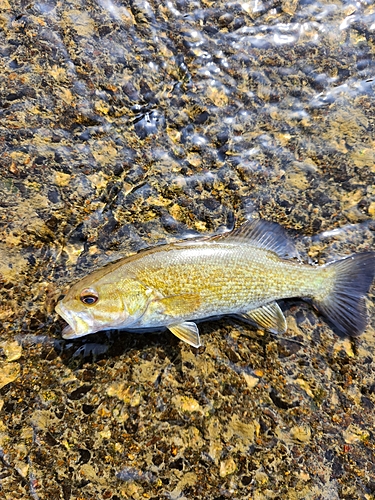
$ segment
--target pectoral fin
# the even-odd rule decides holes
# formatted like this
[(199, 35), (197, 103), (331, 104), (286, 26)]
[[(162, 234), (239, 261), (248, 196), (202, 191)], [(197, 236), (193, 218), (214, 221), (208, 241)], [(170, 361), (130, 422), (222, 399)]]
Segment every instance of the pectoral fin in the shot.
[(261, 327), (271, 332), (276, 334), (283, 333), (287, 330), (287, 326), (286, 321), (284, 315), (279, 306), (276, 302), (272, 302), (256, 309), (251, 310), (241, 315), (245, 319), (253, 321)]
[(182, 294), (162, 298), (154, 300), (153, 307), (159, 312), (168, 316), (174, 316), (193, 315), (195, 311), (200, 305), (200, 299), (199, 295), (195, 294)]
[(197, 348), (201, 346), (199, 331), (197, 325), (193, 322), (184, 322), (179, 324), (173, 325), (168, 325), (168, 328), (175, 336), (184, 341), (192, 346)]

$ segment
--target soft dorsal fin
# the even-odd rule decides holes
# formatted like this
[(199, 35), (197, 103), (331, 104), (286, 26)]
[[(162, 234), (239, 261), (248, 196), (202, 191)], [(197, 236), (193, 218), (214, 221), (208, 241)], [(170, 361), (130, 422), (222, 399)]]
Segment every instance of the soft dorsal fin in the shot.
[(275, 252), (279, 257), (290, 257), (288, 258), (298, 257), (298, 253), (292, 241), (290, 240), (283, 227), (276, 223), (271, 222), (259, 219), (252, 219), (230, 232), (218, 237), (231, 241), (240, 242), (244, 244), (251, 244), (258, 247)]

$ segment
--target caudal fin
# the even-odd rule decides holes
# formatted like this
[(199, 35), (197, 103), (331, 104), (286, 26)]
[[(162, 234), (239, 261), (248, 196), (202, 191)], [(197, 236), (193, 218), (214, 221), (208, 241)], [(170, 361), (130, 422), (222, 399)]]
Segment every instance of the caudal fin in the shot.
[(366, 253), (356, 254), (327, 265), (334, 273), (335, 278), (333, 287), (328, 295), (324, 298), (320, 297), (314, 300), (314, 304), (320, 312), (326, 316), (337, 328), (343, 335), (356, 336), (361, 335), (366, 327), (368, 319), (367, 314), (365, 297), (368, 292), (375, 275), (375, 252), (368, 252)]

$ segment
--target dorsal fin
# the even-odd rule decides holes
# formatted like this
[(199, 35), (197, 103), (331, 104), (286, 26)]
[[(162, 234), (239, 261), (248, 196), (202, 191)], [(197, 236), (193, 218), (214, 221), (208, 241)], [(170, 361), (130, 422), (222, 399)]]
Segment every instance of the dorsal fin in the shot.
[(279, 257), (290, 257), (288, 258), (298, 257), (298, 253), (292, 241), (290, 240), (283, 227), (276, 223), (271, 222), (259, 219), (252, 219), (243, 224), (229, 233), (220, 236), (220, 238), (232, 241), (240, 242), (244, 244), (251, 244), (258, 247), (275, 252)]

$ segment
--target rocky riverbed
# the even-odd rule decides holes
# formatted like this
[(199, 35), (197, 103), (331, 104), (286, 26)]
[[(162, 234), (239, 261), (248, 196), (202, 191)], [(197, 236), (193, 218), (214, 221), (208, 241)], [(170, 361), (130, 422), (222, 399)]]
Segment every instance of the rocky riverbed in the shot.
[(0, 495), (9, 500), (185, 499), (370, 500), (375, 498), (374, 418), (375, 388), (374, 293), (369, 293), (369, 327), (359, 339), (340, 338), (309, 305), (299, 300), (282, 302), (289, 328), (283, 337), (272, 336), (229, 318), (200, 324), (203, 346), (195, 350), (166, 332), (139, 335), (122, 332), (100, 333), (68, 343), (60, 337), (64, 323), (53, 310), (67, 286), (93, 269), (145, 247), (195, 235), (223, 231), (253, 216), (281, 223), (292, 236), (304, 261), (321, 264), (355, 252), (375, 250), (374, 49), (375, 9), (371, 2), (246, 1), (96, 1), (32, 2), (0, 0), (0, 157)]

